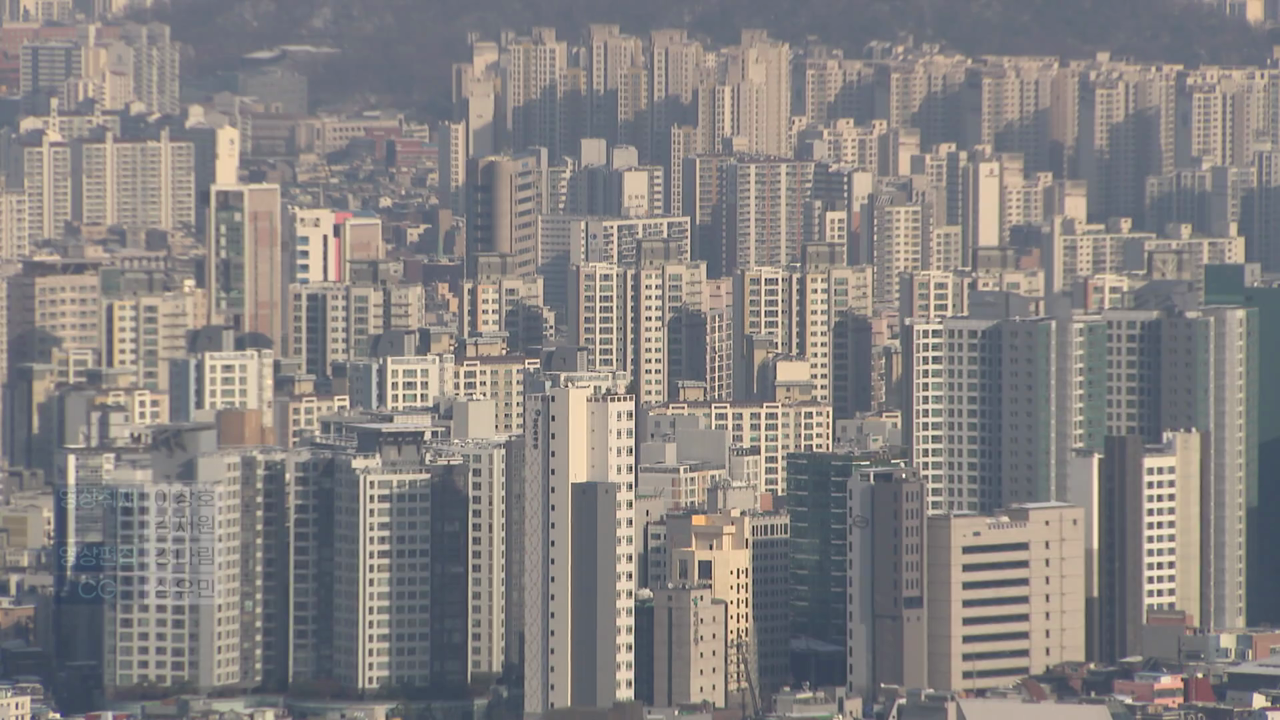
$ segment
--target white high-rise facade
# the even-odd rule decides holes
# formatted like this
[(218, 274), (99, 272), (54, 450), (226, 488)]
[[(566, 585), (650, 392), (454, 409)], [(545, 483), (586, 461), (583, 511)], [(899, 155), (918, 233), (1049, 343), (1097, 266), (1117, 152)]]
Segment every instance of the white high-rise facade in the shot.
[(675, 330), (675, 321), (688, 313), (702, 313), (707, 306), (705, 265), (699, 262), (665, 261), (658, 259), (628, 267), (607, 263), (590, 263), (574, 268), (569, 297), (569, 341), (586, 347), (591, 370), (623, 372), (633, 375), (636, 395), (643, 406), (667, 401), (676, 379), (695, 379), (681, 376), (687, 360), (686, 354), (695, 350), (684, 345), (684, 336)]
[(34, 240), (60, 236), (67, 221), (96, 225), (119, 225), (144, 229), (195, 230), (195, 150), (191, 142), (170, 140), (167, 130), (156, 140), (120, 141), (108, 132), (101, 140), (79, 139), (67, 142), (54, 132), (37, 132), (11, 139), (6, 151), (10, 181), (26, 189), (28, 235)]
[[(524, 712), (535, 718), (551, 710), (576, 706), (611, 707), (615, 701), (628, 701), (635, 695), (635, 594), (640, 546), (636, 541), (634, 511), (635, 456), (635, 396), (625, 393), (626, 376), (606, 373), (570, 373), (543, 377), (525, 400), (524, 612)], [(610, 536), (613, 552), (598, 542)]]
[(813, 162), (769, 159), (741, 159), (728, 164), (725, 177), (726, 215), (723, 221), (725, 242), (724, 257), (726, 270), (755, 268), (761, 266), (781, 266), (799, 260), (801, 247), (805, 239), (806, 209), (813, 188), (814, 166)]

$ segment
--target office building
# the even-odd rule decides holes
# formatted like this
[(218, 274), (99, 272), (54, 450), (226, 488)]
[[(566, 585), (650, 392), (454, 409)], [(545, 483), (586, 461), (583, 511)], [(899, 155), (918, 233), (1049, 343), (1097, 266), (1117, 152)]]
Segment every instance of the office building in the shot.
[(185, 358), (170, 361), (170, 385), (171, 413), (175, 422), (212, 421), (220, 410), (232, 409), (260, 411), (263, 428), (271, 428), (274, 424), (274, 353), (269, 350), (196, 352)]
[(281, 394), (278, 387), (274, 403), (276, 415), (274, 425), (278, 430), (276, 440), (280, 447), (290, 450), (303, 445), (309, 438), (319, 434), (321, 427), (320, 418), (348, 411), (351, 407), (349, 396), (344, 394), (322, 394), (315, 392), (313, 378), (304, 383), (295, 381), (289, 394)]
[(538, 156), (531, 154), (514, 156), (490, 156), (470, 159), (467, 177), (467, 253), (470, 258), (479, 253), (501, 253), (515, 257), (515, 275), (530, 276), (536, 274), (538, 261), (536, 216), (541, 210), (538, 188), (540, 171)]
[(257, 333), (267, 337), (275, 349), (285, 346), (284, 307), (287, 307), (282, 245), (282, 213), (280, 187), (275, 184), (211, 186), (210, 228), (207, 234), (207, 287), (210, 293), (210, 323), (226, 322), (242, 333)]
[(843, 647), (847, 623), (846, 613), (852, 565), (848, 553), (851, 516), (847, 509), (853, 495), (860, 496), (862, 484), (893, 477), (901, 468), (848, 453), (835, 452), (793, 453), (787, 458), (787, 508), (791, 519), (790, 608), (792, 635)]
[(745, 700), (753, 685), (763, 694), (770, 695), (789, 680), (789, 662), (786, 658), (789, 639), (787, 598), (788, 573), (786, 559), (789, 542), (789, 515), (781, 512), (747, 512), (735, 509), (711, 513), (696, 512), (668, 516), (657, 533), (663, 537), (657, 546), (650, 531), (649, 582), (656, 593), (669, 585), (709, 583), (713, 597), (726, 603), (726, 691), (731, 699)]
[(927, 688), (976, 691), (1001, 687), (1064, 662), (1082, 661), (1085, 650), (1084, 512), (1080, 507), (1059, 503), (1038, 503), (1011, 506), (996, 515), (953, 513), (929, 515), (922, 545), (928, 569), (924, 576), (928, 655)]
[(416, 410), (433, 407), (443, 399), (456, 396), (457, 374), (454, 357), (446, 353), (395, 357), (382, 357), (378, 361), (379, 390), (377, 408), (393, 412)]
[(291, 231), (288, 241), (290, 282), (296, 283), (347, 282), (350, 278), (350, 266), (353, 261), (382, 259), (385, 255), (381, 222), (373, 213), (294, 208), (290, 210)]
[(925, 487), (912, 468), (860, 467), (847, 483), (844, 530), (847, 538), (846, 566), (842, 573), (847, 579), (847, 599), (844, 609), (847, 625), (844, 644), (847, 658), (846, 691), (862, 695), (886, 684), (908, 687), (928, 687), (932, 651), (929, 602), (929, 578), (933, 572), (928, 520), (928, 499)]

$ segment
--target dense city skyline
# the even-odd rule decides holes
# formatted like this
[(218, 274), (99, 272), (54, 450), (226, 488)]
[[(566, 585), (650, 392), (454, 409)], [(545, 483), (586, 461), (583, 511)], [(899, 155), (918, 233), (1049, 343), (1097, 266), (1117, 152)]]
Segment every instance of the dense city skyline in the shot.
[[(192, 27), (165, 24), (192, 6), (153, 7), (145, 0), (13, 0), (0, 10), (0, 366), (3, 389), (0, 503), (0, 717), (276, 718), (633, 720), (697, 716), (703, 720), (1005, 718), (1040, 712), (1072, 720), (1260, 720), (1275, 716), (1280, 577), (1271, 512), (1280, 502), (1280, 304), (1280, 55), (1228, 66), (1112, 54), (975, 55), (906, 35), (858, 46), (788, 41), (793, 22), (707, 34), (687, 26), (631, 33), (621, 24), (547, 21), (466, 35), (466, 50), (431, 68), (450, 78), (447, 102), (423, 102), (415, 84), (394, 107), (381, 80), (333, 92), (364, 61), (344, 43), (274, 43), (210, 63), (192, 60)], [(1179, 11), (1216, 37), (1264, 38), (1280, 15), (1262, 0), (1226, 0)], [(386, 19), (344, 4), (301, 2), (289, 8), (238, 5), (248, 23), (311, 15), (303, 40), (350, 21), (353, 43)]]

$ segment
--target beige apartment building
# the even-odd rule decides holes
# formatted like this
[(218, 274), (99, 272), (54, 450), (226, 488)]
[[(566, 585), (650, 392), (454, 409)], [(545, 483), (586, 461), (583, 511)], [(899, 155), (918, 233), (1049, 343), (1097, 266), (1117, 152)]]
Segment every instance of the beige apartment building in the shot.
[(473, 397), (494, 399), (495, 403), (495, 433), (500, 434), (517, 434), (524, 431), (524, 389), (526, 376), (539, 368), (540, 360), (516, 354), (497, 356), (479, 356), (460, 359), (454, 364), (453, 383), (453, 396), (461, 398)]
[(662, 707), (671, 707), (707, 703), (716, 708), (725, 707), (727, 695), (725, 677), (728, 652), (726, 621), (729, 605), (716, 597), (710, 586), (704, 583), (662, 588), (654, 593), (654, 701)]
[(169, 387), (169, 360), (185, 357), (187, 353), (187, 331), (203, 326), (208, 314), (207, 292), (191, 284), (183, 290), (132, 296), (103, 301), (102, 354), (104, 365), (113, 368), (132, 368), (136, 370), (136, 382), (140, 386), (158, 390)]
[(1073, 505), (1051, 502), (1011, 506), (991, 516), (956, 512), (928, 517), (927, 539), (928, 686), (939, 691), (960, 690), (973, 691), (1002, 687), (1060, 662), (1085, 660), (1085, 632), (1084, 509)]
[[(710, 589), (712, 596), (726, 603), (726, 626), (729, 660), (727, 688), (730, 693), (737, 693), (747, 685), (744, 670), (753, 671), (752, 639), (755, 634), (752, 621), (752, 554), (744, 524), (746, 517), (739, 516), (692, 514), (667, 518), (666, 556), (667, 562), (662, 583), (654, 586), (703, 584)], [(651, 581), (661, 575), (651, 570)]]

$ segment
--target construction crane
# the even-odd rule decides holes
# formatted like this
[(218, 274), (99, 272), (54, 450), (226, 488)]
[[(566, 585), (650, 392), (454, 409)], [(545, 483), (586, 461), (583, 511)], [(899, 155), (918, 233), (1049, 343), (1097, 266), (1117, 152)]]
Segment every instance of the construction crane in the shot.
[(761, 720), (765, 717), (761, 711), (759, 697), (756, 690), (747, 660), (748, 644), (745, 638), (739, 638), (735, 644), (735, 652), (737, 656), (739, 668), (745, 681), (747, 694), (751, 702), (752, 713), (748, 716), (746, 704), (748, 699), (742, 698), (742, 712), (744, 717), (753, 720)]

